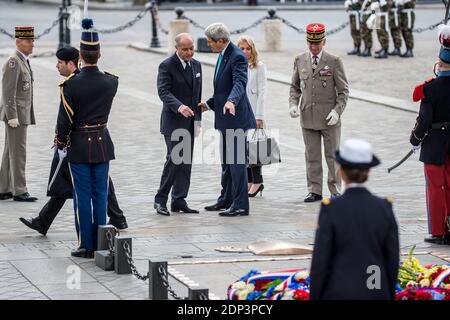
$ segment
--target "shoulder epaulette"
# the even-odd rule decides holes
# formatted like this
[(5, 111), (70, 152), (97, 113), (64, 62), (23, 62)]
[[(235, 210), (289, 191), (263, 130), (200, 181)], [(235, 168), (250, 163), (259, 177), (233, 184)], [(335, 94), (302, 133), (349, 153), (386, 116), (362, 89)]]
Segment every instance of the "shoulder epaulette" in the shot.
[(73, 73), (71, 74), (62, 81), (59, 85), (60, 87), (64, 85), (66, 81), (67, 81), (73, 77), (74, 75), (75, 77), (75, 73)]
[(393, 202), (393, 199), (390, 197), (386, 197), (386, 201), (390, 204), (394, 203)]
[(326, 206), (330, 204), (331, 203), (331, 199), (329, 198), (325, 198), (322, 200), (322, 204)]
[(432, 82), (435, 78), (429, 78), (429, 79), (422, 83), (418, 85), (414, 88), (413, 95), (413, 101), (416, 102), (421, 101), (425, 96), (423, 90), (423, 86), (428, 83)]
[(103, 72), (106, 74), (112, 76), (118, 79), (119, 77), (117, 75), (110, 73), (106, 71)]

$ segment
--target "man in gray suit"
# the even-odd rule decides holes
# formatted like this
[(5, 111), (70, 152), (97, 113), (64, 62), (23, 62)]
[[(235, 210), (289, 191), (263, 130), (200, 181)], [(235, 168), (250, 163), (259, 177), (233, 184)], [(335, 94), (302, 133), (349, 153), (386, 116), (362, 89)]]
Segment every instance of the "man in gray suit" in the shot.
[(33, 75), (29, 61), (29, 57), (33, 51), (34, 43), (34, 27), (16, 27), (15, 31), (16, 45), (16, 51), (9, 57), (2, 70), (2, 97), (0, 105), (0, 121), (5, 121), (5, 144), (0, 172), (0, 200), (12, 199), (18, 201), (32, 202), (38, 199), (30, 196), (27, 190), (25, 173), (26, 159), (26, 151), (27, 129), (28, 125), (35, 125), (35, 119), (33, 105)]
[(322, 200), (322, 166), (321, 143), (323, 137), (325, 156), (328, 168), (328, 186), (331, 196), (339, 196), (341, 181), (334, 158), (334, 153), (339, 147), (341, 131), (341, 123), (340, 118), (345, 108), (348, 97), (348, 84), (341, 59), (322, 50), (325, 44), (325, 28), (323, 24), (314, 23), (307, 26), (307, 39), (309, 51), (299, 55), (295, 59), (289, 99), (291, 118), (300, 117), (300, 121), (305, 145), (305, 152), (307, 175), (308, 194), (304, 201), (311, 202)]

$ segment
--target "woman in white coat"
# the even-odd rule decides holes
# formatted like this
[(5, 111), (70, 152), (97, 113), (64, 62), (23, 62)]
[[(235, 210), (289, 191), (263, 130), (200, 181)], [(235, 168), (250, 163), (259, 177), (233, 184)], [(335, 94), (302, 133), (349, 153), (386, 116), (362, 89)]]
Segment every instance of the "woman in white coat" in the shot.
[[(267, 83), (266, 72), (266, 67), (258, 58), (258, 53), (253, 39), (248, 36), (242, 36), (237, 40), (237, 45), (244, 53), (248, 61), (248, 78), (246, 91), (257, 123), (257, 128), (263, 128), (264, 124), (264, 103)], [(262, 192), (264, 188), (263, 179), (261, 172), (261, 166), (254, 166), (254, 165), (248, 168), (248, 183), (249, 197), (253, 197)]]

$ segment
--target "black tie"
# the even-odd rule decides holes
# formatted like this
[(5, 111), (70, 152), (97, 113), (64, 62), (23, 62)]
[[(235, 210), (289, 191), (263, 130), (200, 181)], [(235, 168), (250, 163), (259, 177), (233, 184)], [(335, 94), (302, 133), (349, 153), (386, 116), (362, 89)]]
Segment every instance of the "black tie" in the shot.
[(29, 60), (30, 59), (26, 59), (30, 72), (31, 77), (33, 80), (33, 74)]
[(188, 81), (188, 82), (192, 87), (192, 80), (193, 76), (192, 72), (192, 68), (189, 62), (189, 60), (187, 60), (185, 62), (186, 64), (185, 68), (185, 72), (187, 77), (186, 77)]

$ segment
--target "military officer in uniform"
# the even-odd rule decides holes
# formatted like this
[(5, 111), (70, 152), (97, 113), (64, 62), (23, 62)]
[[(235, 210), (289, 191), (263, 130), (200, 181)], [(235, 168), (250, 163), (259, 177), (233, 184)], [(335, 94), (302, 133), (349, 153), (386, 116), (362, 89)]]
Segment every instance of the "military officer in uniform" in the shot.
[(364, 0), (346, 0), (344, 4), (349, 16), (350, 28), (351, 32), (351, 36), (353, 40), (354, 48), (352, 51), (348, 52), (348, 55), (358, 55), (361, 53), (360, 48), (361, 44), (360, 15), (361, 6)]
[(82, 66), (80, 73), (69, 77), (60, 85), (61, 100), (57, 123), (57, 142), (59, 157), (68, 159), (74, 187), (74, 206), (79, 242), (79, 248), (71, 253), (71, 256), (92, 258), (96, 249), (96, 238), (98, 225), (106, 224), (109, 161), (115, 159), (114, 146), (107, 127), (108, 120), (113, 100), (118, 88), (118, 78), (110, 74), (101, 72), (97, 66), (97, 62), (100, 56), (100, 46), (98, 34), (93, 28), (93, 20), (84, 18), (82, 22), (83, 28), (80, 46), (80, 55)]
[[(314, 245), (310, 276), (310, 300), (394, 300), (399, 262), (399, 247), (398, 228), (392, 208), (392, 200), (380, 198), (371, 194), (364, 185), (369, 176), (369, 169), (379, 164), (378, 158), (373, 154), (371, 146), (368, 142), (358, 139), (351, 139), (344, 142), (342, 147), (336, 154), (336, 160), (340, 165), (340, 170), (346, 189), (342, 196), (331, 200), (327, 198), (323, 200), (319, 215)], [(379, 285), (370, 280), (371, 277), (377, 277)]]
[(389, 12), (388, 16), (389, 20), (389, 26), (394, 46), (394, 50), (388, 53), (388, 55), (394, 56), (398, 56), (401, 54), (400, 49), (402, 44), (401, 31), (399, 26), (399, 22), (397, 9), (396, 5), (395, 0), (387, 0)]
[(416, 2), (416, 0), (396, 0), (396, 4), (398, 11), (399, 19), (399, 23), (401, 31), (404, 41), (406, 45), (406, 52), (405, 52), (399, 56), (405, 58), (409, 58), (413, 57), (414, 38), (413, 37), (413, 29), (415, 21), (415, 14), (414, 10)]
[(314, 23), (307, 26), (306, 31), (309, 51), (301, 54), (295, 58), (294, 67), (290, 89), (290, 115), (294, 118), (299, 117), (305, 145), (305, 153), (307, 172), (307, 183), (309, 193), (304, 202), (312, 202), (322, 200), (322, 182), (323, 178), (322, 169), (321, 142), (323, 138), (326, 163), (328, 167), (328, 187), (331, 195), (339, 195), (341, 182), (334, 159), (334, 153), (340, 145), (341, 123), (340, 119), (346, 105), (349, 93), (347, 80), (344, 70), (342, 60), (338, 57), (328, 53), (323, 49), (325, 45), (325, 25), (318, 23)]
[(450, 26), (440, 27), (440, 37), (442, 45), (439, 55), (438, 71), (438, 77), (416, 87), (414, 96), (421, 101), (419, 115), (410, 137), (410, 141), (414, 150), (420, 149), (420, 159), (424, 164), (424, 169), (426, 185), (427, 212), (430, 237), (425, 238), (426, 242), (438, 244), (450, 244), (449, 232), (450, 224), (450, 108), (450, 93), (448, 89), (450, 85)]
[[(73, 187), (68, 165), (67, 158), (63, 159), (60, 167), (57, 172), (59, 157), (56, 147), (55, 149), (49, 179), (47, 194), (50, 198), (41, 210), (37, 218), (25, 218), (21, 217), (20, 221), (30, 228), (36, 230), (45, 236), (53, 221), (64, 205), (67, 199), (73, 199)], [(75, 48), (70, 46), (61, 48), (56, 52), (57, 62), (56, 66), (60, 75), (67, 77), (73, 74), (78, 74), (79, 51)], [(119, 206), (115, 195), (114, 186), (110, 177), (108, 192), (108, 209), (107, 213), (110, 218), (110, 223), (119, 229), (124, 229), (128, 228), (125, 216)]]
[(0, 120), (5, 122), (5, 144), (0, 172), (0, 200), (12, 199), (16, 201), (32, 202), (38, 199), (29, 195), (27, 188), (25, 170), (26, 166), (26, 151), (27, 133), (28, 125), (35, 125), (35, 118), (33, 104), (33, 74), (29, 60), (31, 54), (34, 46), (34, 27), (15, 27), (16, 51), (11, 55), (3, 66), (2, 89), (2, 99), (0, 105)]

